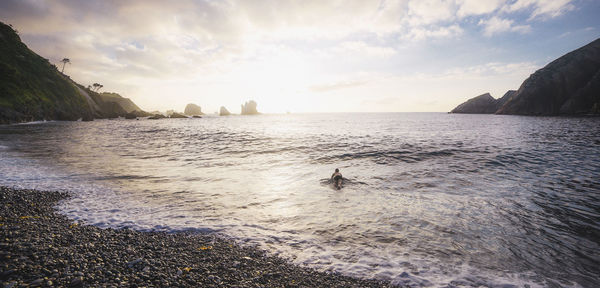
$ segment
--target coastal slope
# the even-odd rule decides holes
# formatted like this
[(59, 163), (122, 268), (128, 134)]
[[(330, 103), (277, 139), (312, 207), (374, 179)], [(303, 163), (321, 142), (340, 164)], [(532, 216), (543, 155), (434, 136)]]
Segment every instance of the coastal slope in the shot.
[(49, 119), (64, 120), (93, 119), (93, 112), (85, 97), (79, 93), (78, 89), (48, 61), (27, 48), (18, 35), (10, 26), (0, 22), (0, 123), (18, 122)]
[(596, 114), (600, 113), (600, 38), (555, 60), (533, 74), (522, 83), (516, 95), (498, 110), (497, 114), (542, 115), (567, 115)]
[(480, 114), (489, 114), (494, 113), (497, 109), (496, 104), (496, 100), (488, 93), (483, 94), (470, 99), (463, 103), (459, 105), (450, 112), (453, 113), (457, 113)]
[(142, 117), (145, 113), (130, 100), (114, 93), (97, 93), (73, 81), (66, 75), (60, 72), (57, 67), (31, 50), (23, 43), (15, 30), (10, 26), (0, 22), (0, 124), (42, 120), (92, 120), (96, 118), (112, 118), (134, 113)]
[(457, 106), (451, 113), (488, 113), (522, 115), (554, 116), (561, 115), (600, 115), (600, 38), (580, 48), (566, 54), (553, 61), (544, 67), (538, 70), (525, 80), (517, 91), (511, 90), (499, 99), (495, 100), (487, 93), (471, 99)]
[(493, 114), (512, 97), (518, 92), (514, 90), (508, 90), (500, 99), (495, 99), (488, 93), (483, 94), (470, 99), (454, 108), (450, 113), (478, 114)]

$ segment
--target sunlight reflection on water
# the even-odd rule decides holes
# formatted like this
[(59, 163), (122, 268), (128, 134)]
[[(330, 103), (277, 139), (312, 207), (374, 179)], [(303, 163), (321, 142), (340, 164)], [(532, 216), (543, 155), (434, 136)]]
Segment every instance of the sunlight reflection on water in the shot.
[[(489, 115), (450, 115), (439, 113), (381, 114), (264, 115), (253, 117), (206, 117), (199, 119), (144, 121), (106, 120), (90, 122), (54, 122), (37, 125), (0, 126), (1, 184), (44, 189), (66, 189), (76, 192), (78, 196), (62, 205), (61, 210), (73, 218), (104, 227), (130, 227), (139, 229), (219, 231), (241, 242), (260, 246), (291, 260), (318, 268), (364, 277), (376, 277), (412, 285), (491, 285), (508, 284), (541, 286), (598, 285), (600, 218), (600, 148), (600, 118), (545, 118)], [(323, 183), (337, 167), (348, 180), (340, 192)]]

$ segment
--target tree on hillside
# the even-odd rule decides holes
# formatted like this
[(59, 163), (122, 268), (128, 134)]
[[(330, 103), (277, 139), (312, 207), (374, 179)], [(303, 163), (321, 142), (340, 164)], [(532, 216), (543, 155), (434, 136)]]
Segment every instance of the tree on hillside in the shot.
[(64, 71), (65, 64), (70, 64), (70, 59), (68, 58), (63, 58), (60, 62), (64, 63), (63, 64), (63, 66), (61, 72), (62, 74)]
[[(98, 83), (93, 83), (92, 85), (92, 89), (90, 90), (97, 92), (104, 86)], [(90, 87), (89, 85), (88, 88)]]

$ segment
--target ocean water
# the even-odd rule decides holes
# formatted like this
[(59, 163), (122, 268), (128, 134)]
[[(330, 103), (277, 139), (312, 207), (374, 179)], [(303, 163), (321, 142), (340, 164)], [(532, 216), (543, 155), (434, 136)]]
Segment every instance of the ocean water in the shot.
[[(76, 196), (60, 204), (59, 210), (75, 220), (99, 226), (147, 230), (216, 232), (246, 245), (255, 245), (300, 265), (362, 277), (384, 279), (396, 284), (441, 287), (471, 286), (598, 287), (600, 283), (600, 118), (558, 118), (432, 113), (378, 113), (374, 114), (304, 114), (215, 117), (196, 119), (131, 120), (99, 120), (91, 122), (50, 122), (0, 126), (0, 185), (30, 188), (73, 191)], [(327, 180), (337, 167), (345, 177), (343, 190), (335, 190)]]

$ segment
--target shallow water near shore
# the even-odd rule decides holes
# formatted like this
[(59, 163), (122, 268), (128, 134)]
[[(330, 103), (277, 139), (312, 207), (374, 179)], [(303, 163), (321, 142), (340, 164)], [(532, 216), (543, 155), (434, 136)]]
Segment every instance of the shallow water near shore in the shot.
[[(104, 120), (89, 122), (54, 122), (0, 126), (0, 185), (30, 188), (73, 191), (76, 197), (60, 205), (60, 210), (72, 218), (102, 227), (129, 227), (142, 230), (193, 231), (222, 233), (240, 242), (258, 246), (300, 264), (360, 277), (387, 279), (393, 283), (416, 286), (509, 285), (594, 287), (599, 285), (600, 239), (600, 118), (559, 118), (431, 113), (381, 113), (377, 114), (326, 114), (205, 117), (200, 119), (126, 120)], [(335, 190), (325, 180), (339, 167), (346, 180), (343, 190)]]

